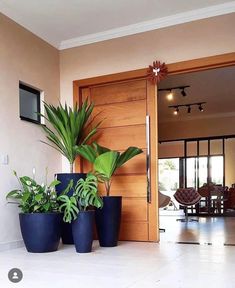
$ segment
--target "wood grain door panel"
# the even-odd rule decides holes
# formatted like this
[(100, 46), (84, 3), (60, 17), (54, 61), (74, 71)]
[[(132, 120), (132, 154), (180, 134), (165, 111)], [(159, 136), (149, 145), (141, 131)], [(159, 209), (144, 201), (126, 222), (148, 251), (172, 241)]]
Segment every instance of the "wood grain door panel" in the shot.
[[(84, 88), (80, 92), (81, 100), (88, 99), (94, 103), (94, 109), (95, 121), (103, 120), (97, 134), (95, 139), (99, 144), (121, 152), (130, 146), (136, 146), (143, 149), (143, 153), (132, 159), (114, 173), (116, 174), (113, 176), (110, 194), (123, 196), (122, 222), (121, 227), (120, 240), (152, 241), (158, 238), (156, 230), (157, 224), (157, 214), (150, 224), (149, 216), (150, 214), (154, 217), (156, 203), (147, 203), (147, 196), (146, 153), (146, 114), (149, 113), (149, 103), (155, 104), (149, 100), (150, 94), (155, 98), (155, 93), (154, 88), (150, 89), (147, 79), (133, 80), (128, 81), (109, 83)], [(81, 162), (84, 173), (90, 171), (92, 166), (84, 160)], [(105, 196), (105, 190), (103, 185), (99, 183), (99, 193)], [(153, 197), (156, 193), (154, 186), (153, 195)], [(152, 173), (152, 180), (156, 176)], [(153, 137), (156, 131), (152, 131)]]
[[(116, 103), (108, 105), (100, 105), (95, 107), (94, 110), (94, 114), (97, 115), (96, 120), (98, 122), (102, 121), (101, 125), (99, 126), (102, 128), (123, 126), (132, 125), (145, 124), (146, 110), (146, 100), (141, 100), (139, 101), (126, 102), (120, 103)], [(109, 116), (112, 115), (112, 117)]]
[(145, 149), (146, 147), (146, 129), (145, 125), (135, 125), (133, 126), (126, 126), (110, 128), (99, 129), (98, 134), (97, 132), (96, 140), (103, 146), (111, 148), (109, 149), (118, 150), (124, 150), (129, 146), (136, 146), (140, 148)]

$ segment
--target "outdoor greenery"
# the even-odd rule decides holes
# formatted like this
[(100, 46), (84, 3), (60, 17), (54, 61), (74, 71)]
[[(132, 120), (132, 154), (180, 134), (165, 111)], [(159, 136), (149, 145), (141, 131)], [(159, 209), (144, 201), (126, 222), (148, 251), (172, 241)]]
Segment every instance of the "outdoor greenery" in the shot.
[(108, 197), (110, 194), (111, 182), (114, 172), (120, 167), (135, 156), (143, 152), (142, 150), (136, 147), (129, 147), (122, 153), (115, 151), (109, 149), (101, 146), (96, 143), (91, 144), (93, 145), (82, 145), (78, 148), (79, 154), (90, 162), (93, 163), (93, 167), (95, 175), (97, 175), (99, 181), (104, 183), (107, 195)]
[(23, 213), (42, 213), (59, 212), (59, 204), (57, 200), (57, 195), (55, 191), (55, 188), (60, 182), (57, 180), (52, 181), (49, 185), (45, 184), (40, 185), (33, 179), (27, 176), (19, 177), (14, 170), (14, 174), (17, 178), (19, 182), (21, 188), (10, 191), (5, 198), (9, 199), (13, 199), (17, 202), (7, 202), (11, 203), (19, 204), (18, 205)]
[(87, 143), (87, 142), (97, 131), (98, 123), (93, 129), (91, 126), (92, 121), (91, 116), (93, 109), (93, 104), (88, 104), (87, 99), (79, 108), (76, 103), (73, 109), (66, 104), (63, 107), (60, 103), (58, 107), (44, 103), (45, 110), (46, 116), (42, 115), (47, 121), (51, 128), (46, 125), (41, 125), (46, 134), (47, 138), (50, 142), (50, 144), (43, 141), (42, 142), (54, 148), (67, 158), (70, 164), (70, 172), (73, 173), (73, 165), (75, 160), (79, 153), (78, 148), (79, 146)]
[(58, 199), (62, 203), (60, 207), (60, 211), (64, 213), (64, 217), (63, 218), (64, 222), (71, 222), (76, 219), (80, 211), (85, 211), (91, 206), (98, 208), (102, 208), (103, 204), (102, 200), (98, 194), (98, 181), (96, 176), (88, 172), (86, 179), (79, 179), (75, 186), (72, 179), (68, 186), (68, 190), (72, 189), (73, 191), (72, 196), (64, 195), (59, 196)]

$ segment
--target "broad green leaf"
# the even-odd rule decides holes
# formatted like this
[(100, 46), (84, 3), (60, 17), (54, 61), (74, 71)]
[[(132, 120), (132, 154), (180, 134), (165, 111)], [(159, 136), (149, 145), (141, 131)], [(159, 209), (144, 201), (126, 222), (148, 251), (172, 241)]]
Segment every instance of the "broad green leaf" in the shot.
[(130, 147), (126, 149), (123, 153), (119, 155), (117, 162), (117, 168), (121, 167), (121, 166), (135, 156), (142, 153), (143, 151), (140, 149), (136, 147)]
[(117, 165), (117, 161), (119, 156), (119, 153), (115, 151), (110, 151), (102, 154), (97, 157), (94, 163), (94, 167), (95, 171), (103, 175), (109, 179), (110, 179), (113, 174), (115, 170)]

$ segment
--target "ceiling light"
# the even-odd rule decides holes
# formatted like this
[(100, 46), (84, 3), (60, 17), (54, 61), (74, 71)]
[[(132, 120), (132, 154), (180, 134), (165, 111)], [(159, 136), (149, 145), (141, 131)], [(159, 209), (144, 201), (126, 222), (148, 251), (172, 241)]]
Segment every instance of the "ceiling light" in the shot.
[(202, 106), (202, 104), (200, 104), (199, 107), (199, 111), (201, 112), (205, 111), (204, 110)]
[(183, 86), (181, 93), (181, 95), (185, 97), (186, 95), (187, 97), (186, 91), (185, 93), (185, 88)]
[(173, 94), (171, 89), (170, 91), (167, 95), (166, 97), (168, 98), (166, 99), (170, 101), (173, 100)]
[(201, 106), (207, 103), (205, 102), (195, 102), (197, 103), (192, 103), (180, 104), (172, 105), (168, 106), (168, 108), (172, 108), (174, 109), (173, 114), (176, 115), (179, 113), (179, 108), (186, 107), (187, 109), (187, 113), (191, 113), (192, 109), (192, 107), (197, 106), (200, 112), (203, 112), (204, 110), (203, 106)]
[(179, 111), (179, 109), (180, 108), (176, 107), (173, 113), (174, 115), (178, 115)]

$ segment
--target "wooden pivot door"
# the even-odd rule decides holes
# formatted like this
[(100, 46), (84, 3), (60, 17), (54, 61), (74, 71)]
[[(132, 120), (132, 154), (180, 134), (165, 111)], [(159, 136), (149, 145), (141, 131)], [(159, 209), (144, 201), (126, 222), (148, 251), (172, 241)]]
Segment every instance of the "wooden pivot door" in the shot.
[[(149, 241), (158, 241), (158, 218), (157, 211), (156, 166), (157, 160), (156, 149), (157, 138), (156, 119), (156, 86), (145, 79), (125, 79), (125, 81), (117, 81), (99, 84), (99, 83), (83, 87), (74, 87), (80, 91), (75, 93), (80, 101), (84, 101), (87, 98), (94, 103), (94, 115), (96, 115), (96, 121), (103, 120), (98, 132), (96, 140), (100, 145), (110, 148), (114, 150), (123, 151), (130, 146), (136, 146), (143, 149), (144, 153), (141, 154), (132, 159), (117, 171), (113, 178), (110, 195), (119, 195), (123, 197), (122, 216), (120, 240)], [(82, 171), (87, 172), (91, 168), (89, 164), (83, 161), (76, 165), (78, 171)], [(147, 178), (147, 160), (148, 148), (150, 149), (149, 168), (149, 181)], [(146, 115), (150, 115), (150, 126), (146, 127)], [(146, 136), (148, 128), (150, 135), (150, 142), (148, 146)], [(102, 185), (99, 190), (104, 194), (104, 188)]]

